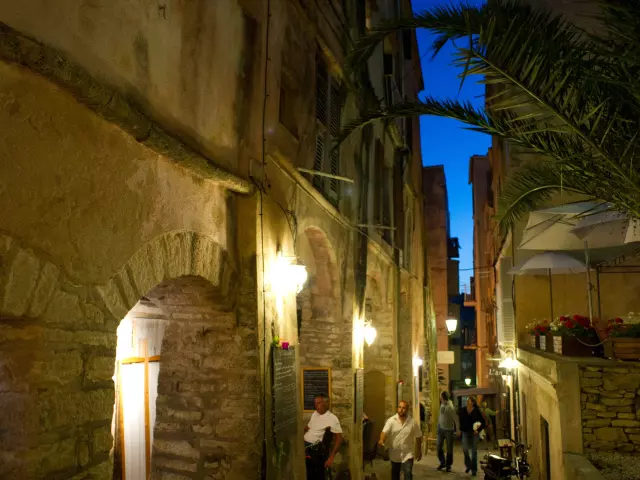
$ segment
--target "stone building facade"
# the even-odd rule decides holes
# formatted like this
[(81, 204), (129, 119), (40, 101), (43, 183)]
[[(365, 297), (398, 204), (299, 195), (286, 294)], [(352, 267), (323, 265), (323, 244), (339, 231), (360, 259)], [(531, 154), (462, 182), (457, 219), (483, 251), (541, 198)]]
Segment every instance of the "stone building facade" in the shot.
[[(307, 416), (298, 404), (294, 429), (276, 440), (271, 354), (275, 336), (295, 347), (296, 378), (305, 366), (331, 369), (332, 408), (343, 424), (346, 442), (334, 467), (361, 479), (362, 427), (355, 415), (355, 375), (359, 368), (385, 385), (369, 397), (381, 418), (391, 414), (398, 399), (397, 381), (404, 380), (403, 398), (413, 401), (416, 416), (420, 388), (414, 360), (424, 356), (429, 321), (424, 252), (425, 234), (418, 120), (376, 125), (352, 136), (340, 149), (330, 148), (342, 120), (356, 116), (361, 106), (359, 92), (348, 89), (343, 68), (348, 42), (379, 20), (410, 13), (410, 2), (368, 2), (363, 10), (337, 1), (309, 2), (295, 0), (138, 3), (122, 1), (57, 3), (0, 1), (0, 263), (0, 478), (90, 479), (135, 478), (134, 467), (155, 479), (304, 478), (303, 430)], [(415, 35), (392, 37), (370, 62), (368, 79), (377, 96), (414, 97), (422, 87)], [(144, 446), (140, 465), (122, 454), (128, 433), (128, 371), (144, 372), (144, 404)], [(278, 291), (278, 256), (296, 257), (310, 276), (300, 293)], [(365, 318), (379, 330), (377, 342), (367, 348), (358, 333)], [(294, 395), (302, 394), (298, 379)]]

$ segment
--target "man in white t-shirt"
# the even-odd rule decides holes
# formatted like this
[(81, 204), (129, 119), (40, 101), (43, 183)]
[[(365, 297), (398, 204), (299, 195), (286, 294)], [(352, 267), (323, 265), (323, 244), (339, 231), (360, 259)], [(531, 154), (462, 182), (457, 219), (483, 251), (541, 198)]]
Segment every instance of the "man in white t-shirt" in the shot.
[[(324, 480), (324, 472), (326, 468), (330, 468), (334, 460), (336, 454), (343, 442), (342, 430), (339, 420), (334, 414), (329, 411), (329, 397), (325, 394), (319, 394), (314, 399), (315, 412), (312, 415), (309, 422), (304, 431), (307, 476), (307, 480)], [(322, 441), (327, 430), (334, 434), (335, 440), (334, 445), (330, 452), (325, 451)]]
[(401, 401), (398, 406), (397, 410), (397, 414), (389, 418), (385, 424), (379, 440), (379, 444), (384, 447), (388, 439), (389, 446), (389, 456), (392, 466), (392, 480), (400, 480), (400, 472), (403, 471), (405, 480), (412, 480), (412, 471), (414, 460), (420, 461), (422, 457), (422, 433), (419, 425), (408, 415), (409, 409), (409, 404), (405, 401)]

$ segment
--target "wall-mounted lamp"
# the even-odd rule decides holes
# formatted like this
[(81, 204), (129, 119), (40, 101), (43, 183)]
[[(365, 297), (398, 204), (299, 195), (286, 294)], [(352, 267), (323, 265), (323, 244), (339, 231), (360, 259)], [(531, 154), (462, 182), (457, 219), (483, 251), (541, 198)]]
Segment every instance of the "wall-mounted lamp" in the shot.
[(419, 372), (419, 368), (423, 365), (423, 361), (422, 359), (418, 357), (414, 357), (413, 360), (413, 370), (414, 376), (418, 376)]
[(470, 386), (471, 384), (471, 378), (468, 377), (464, 379), (464, 384), (465, 382), (466, 386)]
[(307, 274), (306, 267), (298, 263), (296, 257), (285, 257), (280, 251), (272, 267), (271, 282), (271, 287), (274, 292), (283, 295), (293, 293), (298, 294), (302, 289), (307, 279)]
[(451, 334), (455, 332), (457, 330), (458, 320), (454, 318), (450, 318), (445, 321), (448, 333)]
[(509, 349), (506, 353), (506, 357), (502, 359), (498, 366), (499, 368), (503, 368), (507, 370), (511, 370), (517, 368), (518, 364), (517, 360), (513, 359), (513, 354)]
[(377, 336), (377, 330), (372, 326), (371, 322), (365, 322), (363, 330), (363, 333), (364, 339), (368, 346), (371, 346), (373, 342), (374, 342)]

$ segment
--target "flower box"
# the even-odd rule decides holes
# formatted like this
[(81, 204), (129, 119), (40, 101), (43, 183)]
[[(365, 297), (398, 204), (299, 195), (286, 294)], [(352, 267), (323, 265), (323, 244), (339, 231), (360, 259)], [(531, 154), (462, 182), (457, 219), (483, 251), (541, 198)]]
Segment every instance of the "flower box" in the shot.
[[(593, 347), (584, 344), (575, 336), (565, 334), (563, 335), (553, 337), (553, 352), (560, 355), (569, 356), (591, 357), (593, 354)], [(598, 340), (588, 339), (586, 343), (596, 343)]]
[(550, 353), (554, 353), (554, 340), (555, 336), (550, 333), (546, 335), (546, 352)]
[(541, 335), (537, 338), (539, 338), (539, 349), (543, 351), (546, 351), (547, 349), (547, 336), (545, 335)]
[(539, 338), (541, 338), (537, 335), (530, 335), (528, 336), (529, 344), (532, 348), (538, 349), (539, 347)]
[(612, 344), (613, 356), (618, 359), (623, 360), (640, 360), (640, 338), (626, 337), (613, 337), (611, 340)]

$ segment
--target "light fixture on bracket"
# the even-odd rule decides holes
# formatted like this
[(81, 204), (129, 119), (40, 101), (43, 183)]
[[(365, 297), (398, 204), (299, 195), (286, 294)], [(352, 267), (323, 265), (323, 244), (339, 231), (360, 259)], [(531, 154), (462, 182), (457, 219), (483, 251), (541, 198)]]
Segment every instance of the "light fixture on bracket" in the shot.
[(365, 321), (363, 328), (363, 334), (364, 340), (368, 346), (371, 346), (375, 340), (377, 336), (377, 331), (370, 321)]
[(449, 335), (453, 334), (457, 329), (458, 321), (456, 318), (449, 318), (445, 321), (447, 329)]
[(414, 356), (413, 359), (413, 364), (414, 376), (418, 376), (420, 367), (423, 365), (423, 359), (416, 356)]
[(513, 369), (517, 368), (518, 364), (517, 360), (514, 359), (513, 351), (509, 348), (505, 353), (506, 353), (506, 355), (501, 361), (498, 366), (499, 368), (503, 368), (509, 371)]
[(296, 294), (300, 292), (304, 286), (308, 277), (306, 267), (298, 262), (296, 257), (290, 257), (284, 256), (282, 252), (278, 252), (274, 263), (272, 267), (271, 280), (271, 289), (278, 294), (285, 295), (292, 293)]

